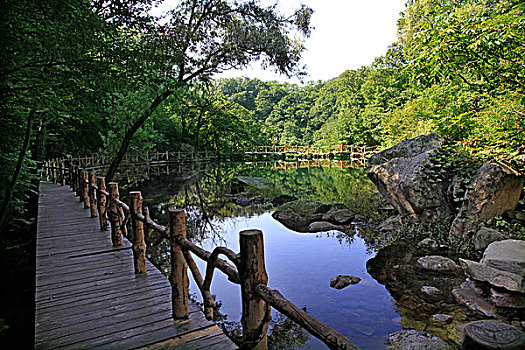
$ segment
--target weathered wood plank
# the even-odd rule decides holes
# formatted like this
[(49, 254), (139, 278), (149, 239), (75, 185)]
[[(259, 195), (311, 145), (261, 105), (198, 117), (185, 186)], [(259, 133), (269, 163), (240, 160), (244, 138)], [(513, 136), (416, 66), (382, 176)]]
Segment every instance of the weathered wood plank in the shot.
[(131, 245), (126, 239), (121, 247), (114, 247), (111, 240), (110, 231), (100, 231), (97, 219), (90, 219), (90, 214), (67, 187), (42, 183), (39, 201), (39, 215), (37, 224), (35, 314), (35, 349), (88, 349), (92, 348), (115, 349), (140, 348), (166, 342), (177, 338), (180, 346), (189, 342), (193, 348), (216, 348), (227, 349), (236, 348), (214, 323), (206, 320), (196, 304), (191, 303), (189, 308), (190, 314), (188, 320), (176, 321), (172, 320), (171, 299), (171, 287), (167, 279), (150, 262), (146, 262), (148, 274), (134, 275)]

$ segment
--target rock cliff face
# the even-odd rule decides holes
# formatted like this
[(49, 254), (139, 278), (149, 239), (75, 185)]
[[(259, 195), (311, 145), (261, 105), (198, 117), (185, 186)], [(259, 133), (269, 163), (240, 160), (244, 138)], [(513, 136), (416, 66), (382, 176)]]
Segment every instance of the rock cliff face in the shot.
[(369, 166), (368, 175), (379, 191), (399, 212), (402, 216), (417, 221), (432, 221), (450, 216), (452, 212), (452, 206), (447, 200), (446, 192), (449, 185), (445, 183), (431, 184), (429, 179), (421, 175), (424, 164), (430, 155), (443, 144), (443, 138), (435, 133), (429, 133), (403, 142), (373, 156), (369, 160)]
[[(434, 222), (439, 219), (448, 218), (453, 222), (449, 234), (450, 241), (462, 240), (469, 236), (478, 224), (515, 208), (518, 202), (523, 186), (523, 179), (512, 169), (506, 165), (498, 162), (485, 163), (475, 174), (468, 185), (468, 189), (464, 197), (459, 198), (457, 192), (459, 176), (455, 176), (454, 169), (444, 178), (437, 179), (425, 175), (425, 166), (427, 159), (443, 145), (443, 138), (435, 132), (402, 142), (369, 158), (369, 166), (368, 175), (379, 191), (398, 211), (403, 217), (413, 221), (428, 222)], [(461, 201), (462, 205), (457, 211), (454, 199)]]
[(503, 214), (506, 211), (515, 209), (518, 203), (523, 186), (523, 179), (512, 169), (504, 164), (497, 162), (491, 162), (483, 165), (472, 178), (468, 192), (458, 214), (455, 218), (450, 230), (449, 237), (452, 240), (463, 237), (480, 223), (484, 221)]

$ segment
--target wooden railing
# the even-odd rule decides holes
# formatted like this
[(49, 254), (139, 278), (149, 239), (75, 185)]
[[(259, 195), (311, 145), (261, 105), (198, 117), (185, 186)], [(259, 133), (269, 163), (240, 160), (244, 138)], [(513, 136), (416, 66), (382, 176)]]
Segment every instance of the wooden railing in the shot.
[[(122, 246), (122, 236), (128, 236), (127, 224), (130, 219), (133, 232), (132, 245), (135, 274), (146, 273), (146, 248), (145, 239), (154, 231), (160, 232), (161, 238), (169, 240), (171, 249), (171, 272), (169, 278), (172, 288), (172, 314), (174, 319), (183, 320), (189, 316), (189, 281), (187, 271), (189, 269), (202, 295), (205, 317), (212, 320), (215, 305), (210, 289), (215, 268), (221, 270), (232, 283), (239, 284), (241, 288), (242, 310), (241, 324), (242, 331), (241, 349), (267, 349), (266, 335), (271, 317), (271, 306), (301, 326), (314, 336), (321, 340), (331, 349), (359, 349), (356, 345), (340, 333), (307, 313), (288, 300), (278, 291), (268, 287), (264, 256), (263, 232), (259, 230), (246, 230), (239, 232), (240, 252), (236, 253), (225, 247), (217, 247), (211, 252), (207, 251), (191, 242), (186, 237), (185, 211), (181, 209), (169, 208), (170, 221), (168, 226), (160, 225), (150, 218), (148, 209), (143, 207), (141, 191), (130, 191), (130, 204), (120, 201), (118, 184), (113, 182), (106, 184), (104, 178), (70, 163), (66, 165), (47, 163), (44, 170), (48, 180), (70, 185), (86, 208), (90, 209), (91, 217), (99, 217), (100, 230), (111, 230), (111, 238), (114, 246)], [(206, 270), (203, 278), (194, 260), (192, 254), (206, 262)], [(223, 255), (227, 260), (221, 259)]]
[(365, 155), (370, 155), (376, 152), (379, 146), (368, 146), (345, 145), (341, 144), (339, 145), (317, 146), (285, 145), (257, 146), (243, 149), (244, 153), (286, 153), (309, 154), (331, 154), (343, 153)]

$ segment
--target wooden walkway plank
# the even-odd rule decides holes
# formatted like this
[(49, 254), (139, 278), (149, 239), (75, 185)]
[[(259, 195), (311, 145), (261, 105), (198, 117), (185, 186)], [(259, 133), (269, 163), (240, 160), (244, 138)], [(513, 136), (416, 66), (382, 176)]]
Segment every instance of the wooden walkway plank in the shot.
[(171, 312), (171, 287), (166, 277), (148, 261), (147, 274), (135, 275), (134, 271), (131, 244), (125, 239), (122, 247), (113, 247), (109, 231), (100, 231), (97, 218), (90, 218), (89, 212), (68, 187), (41, 182), (40, 188), (36, 251), (35, 330), (35, 349), (127, 349), (138, 348), (165, 349), (169, 348), (194, 349), (235, 349), (236, 347), (213, 322), (207, 320), (196, 304), (191, 304), (189, 319), (181, 321), (172, 320)]

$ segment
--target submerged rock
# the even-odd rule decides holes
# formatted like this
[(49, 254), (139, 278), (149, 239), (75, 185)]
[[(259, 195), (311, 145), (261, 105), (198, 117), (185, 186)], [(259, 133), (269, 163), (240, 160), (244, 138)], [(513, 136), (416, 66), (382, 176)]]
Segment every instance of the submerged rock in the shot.
[(494, 305), (484, 298), (475, 290), (471, 288), (460, 288), (452, 290), (452, 293), (458, 302), (466, 306), (472, 310), (479, 312), (488, 317), (495, 317), (495, 313), (496, 311)]
[(425, 256), (418, 259), (417, 261), (424, 269), (433, 271), (442, 272), (448, 272), (457, 269), (458, 267), (454, 261), (449, 258), (437, 255), (431, 256)]
[(464, 332), (461, 349), (466, 350), (491, 349), (511, 350), (519, 350), (525, 348), (525, 334), (513, 326), (498, 321), (488, 320), (469, 322), (464, 328)]
[(313, 222), (322, 220), (323, 215), (333, 208), (340, 208), (342, 204), (340, 203), (335, 203), (325, 204), (319, 201), (299, 200), (295, 200), (281, 205), (272, 215), (274, 218), (290, 229), (302, 232), (308, 232), (309, 230), (308, 226)]
[(327, 212), (323, 215), (322, 220), (323, 220), (337, 224), (347, 224), (351, 222), (354, 218), (355, 217), (353, 213), (348, 209), (344, 208), (332, 208)]
[(431, 286), (422, 286), (420, 291), (428, 295), (438, 295), (442, 294), (442, 291), (439, 289), (435, 287)]
[(433, 314), (433, 319), (435, 319), (435, 320), (446, 324), (450, 324), (453, 320), (453, 317), (449, 315), (443, 314), (435, 314), (434, 316)]
[(338, 275), (330, 280), (330, 287), (337, 289), (342, 289), (350, 285), (359, 283), (361, 280), (361, 278), (353, 276), (345, 275)]
[(309, 232), (320, 232), (325, 231), (338, 230), (340, 231), (346, 229), (342, 226), (333, 224), (329, 222), (325, 221), (314, 221), (316, 222), (312, 222), (308, 227)]
[(462, 259), (458, 259), (466, 274), (474, 279), (487, 282), (495, 286), (504, 288), (510, 291), (515, 291), (525, 293), (525, 241), (517, 240), (506, 240), (491, 243), (485, 251), (482, 258), (479, 263), (473, 261)]
[(441, 339), (426, 332), (417, 330), (402, 330), (404, 331), (397, 332), (390, 335), (388, 341), (390, 345), (389, 349), (404, 350), (442, 350), (449, 349), (449, 346)]
[(231, 193), (234, 194), (249, 191), (260, 191), (265, 192), (274, 190), (275, 187), (273, 183), (265, 178), (259, 177), (236, 176), (232, 179), (231, 184)]

